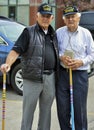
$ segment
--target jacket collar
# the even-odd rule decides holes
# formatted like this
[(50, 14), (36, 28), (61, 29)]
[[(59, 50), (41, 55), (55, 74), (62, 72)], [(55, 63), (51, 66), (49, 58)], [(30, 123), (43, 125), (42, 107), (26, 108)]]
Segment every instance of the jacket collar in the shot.
[[(49, 25), (48, 29), (48, 33), (52, 35), (55, 33), (55, 32), (51, 25)], [(43, 31), (39, 24), (38, 23), (37, 21), (36, 25), (36, 29), (39, 31), (43, 32)]]

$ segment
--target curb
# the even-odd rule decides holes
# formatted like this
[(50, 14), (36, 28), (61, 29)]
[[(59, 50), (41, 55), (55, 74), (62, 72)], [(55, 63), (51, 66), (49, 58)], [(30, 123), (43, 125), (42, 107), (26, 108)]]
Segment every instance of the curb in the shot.
[(93, 121), (89, 123), (88, 126), (89, 130), (94, 130), (94, 121)]

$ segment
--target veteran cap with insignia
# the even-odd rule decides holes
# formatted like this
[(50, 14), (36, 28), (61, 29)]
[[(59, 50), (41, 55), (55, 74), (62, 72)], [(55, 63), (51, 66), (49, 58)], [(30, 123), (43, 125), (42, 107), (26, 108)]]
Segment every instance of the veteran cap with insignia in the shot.
[(49, 4), (45, 3), (44, 3), (40, 5), (38, 9), (38, 13), (39, 12), (42, 14), (48, 14), (52, 15), (53, 14), (52, 9), (52, 8)]
[(66, 7), (63, 11), (63, 16), (65, 16), (73, 14), (79, 13), (79, 11), (77, 7), (75, 6), (70, 6)]

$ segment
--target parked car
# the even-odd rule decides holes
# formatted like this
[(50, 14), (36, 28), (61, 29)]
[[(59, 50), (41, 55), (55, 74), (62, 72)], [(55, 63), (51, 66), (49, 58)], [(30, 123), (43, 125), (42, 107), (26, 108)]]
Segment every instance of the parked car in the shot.
[[(89, 30), (91, 33), (94, 40), (94, 11), (84, 11), (86, 12), (82, 12), (81, 15), (80, 26), (84, 27), (88, 29), (89, 29)], [(93, 62), (90, 66), (90, 69), (88, 71), (88, 76), (90, 77), (94, 75), (94, 64)]]
[[(11, 20), (8, 18), (1, 16), (0, 17), (0, 65), (5, 62), (7, 56), (14, 44), (17, 39), (22, 32), (25, 27), (25, 26), (21, 24)], [(23, 84), (22, 73), (21, 68), (20, 57), (19, 57), (14, 64), (13, 64), (9, 73), (7, 73), (7, 83), (11, 85), (15, 90), (17, 93), (22, 94), (23, 90)], [(2, 75), (3, 75), (0, 71), (0, 78), (2, 81)]]

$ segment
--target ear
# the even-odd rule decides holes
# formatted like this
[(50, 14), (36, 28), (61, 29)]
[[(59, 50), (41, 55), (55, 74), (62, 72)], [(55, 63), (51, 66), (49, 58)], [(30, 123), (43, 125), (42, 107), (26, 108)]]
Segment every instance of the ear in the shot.
[(38, 19), (38, 15), (39, 15), (37, 12), (36, 17), (36, 21)]
[(52, 15), (51, 17), (53, 21), (54, 17), (54, 16)]
[(78, 17), (78, 22), (79, 22), (81, 17)]
[(63, 21), (65, 25), (66, 23), (66, 19), (64, 17)]

